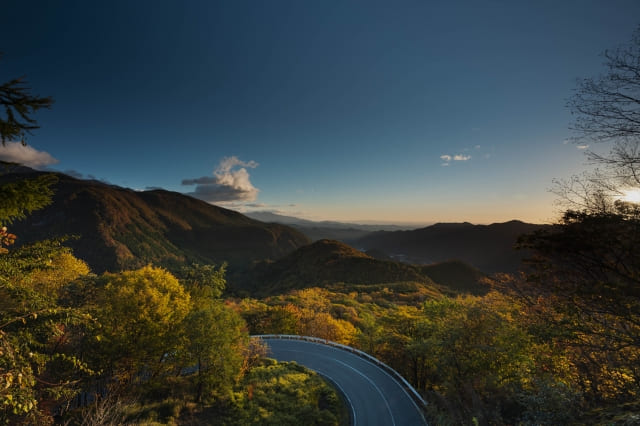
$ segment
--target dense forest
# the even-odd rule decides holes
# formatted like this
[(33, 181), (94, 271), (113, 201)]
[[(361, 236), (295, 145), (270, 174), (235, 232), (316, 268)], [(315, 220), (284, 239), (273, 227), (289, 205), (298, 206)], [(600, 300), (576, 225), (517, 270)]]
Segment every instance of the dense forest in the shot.
[[(295, 286), (295, 276), (305, 280), (316, 275), (310, 264), (299, 263), (286, 277), (287, 289), (270, 286), (268, 295), (235, 294), (227, 289), (225, 264), (149, 265), (119, 272), (94, 273), (59, 238), (16, 247), (10, 224), (50, 204), (55, 176), (45, 174), (0, 185), (0, 245), (0, 421), (6, 424), (271, 424), (303, 424), (336, 425), (349, 422), (342, 401), (334, 389), (313, 372), (295, 364), (270, 361), (265, 347), (250, 334), (281, 333), (315, 336), (351, 345), (378, 357), (406, 377), (428, 402), (425, 414), (431, 424), (495, 425), (518, 424), (638, 424), (640, 417), (640, 204), (621, 195), (640, 188), (640, 64), (640, 31), (628, 47), (606, 53), (610, 73), (599, 79), (584, 79), (570, 105), (579, 117), (575, 124), (578, 137), (613, 144), (609, 156), (590, 154), (603, 167), (594, 174), (559, 182), (556, 191), (567, 204), (567, 210), (555, 225), (521, 237), (518, 245), (532, 254), (522, 272), (497, 274), (483, 278), (483, 290), (435, 284), (431, 280), (378, 283), (352, 281)], [(50, 99), (29, 96), (21, 81), (15, 80), (0, 87), (7, 116), (0, 127), (3, 143), (37, 127), (29, 114), (50, 104)]]

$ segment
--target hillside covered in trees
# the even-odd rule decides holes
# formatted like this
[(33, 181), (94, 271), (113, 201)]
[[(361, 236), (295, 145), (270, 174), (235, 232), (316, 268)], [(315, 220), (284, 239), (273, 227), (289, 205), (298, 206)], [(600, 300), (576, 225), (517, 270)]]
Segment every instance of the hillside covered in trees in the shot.
[[(174, 267), (185, 262), (216, 263), (228, 262), (232, 267), (249, 265), (252, 261), (278, 258), (309, 242), (308, 238), (294, 229), (278, 224), (267, 224), (254, 220), (234, 211), (215, 206), (182, 194), (162, 190), (136, 191), (93, 180), (82, 180), (60, 173), (47, 173), (56, 180), (51, 187), (53, 194), (52, 202), (45, 208), (14, 224), (12, 229), (20, 236), (19, 242), (29, 243), (45, 238), (76, 237), (68, 240), (67, 245), (96, 272), (117, 271), (140, 267), (150, 263)], [(42, 174), (28, 168), (11, 168), (0, 177), (0, 183), (29, 179)]]

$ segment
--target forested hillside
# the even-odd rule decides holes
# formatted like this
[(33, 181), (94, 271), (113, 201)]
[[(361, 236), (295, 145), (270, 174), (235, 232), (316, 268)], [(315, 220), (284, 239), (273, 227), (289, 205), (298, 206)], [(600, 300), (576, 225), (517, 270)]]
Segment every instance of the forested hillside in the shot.
[[(303, 234), (291, 228), (277, 224), (264, 224), (233, 211), (218, 207), (179, 193), (160, 190), (146, 191), (135, 191), (95, 181), (82, 180), (58, 173), (53, 173), (57, 181), (53, 186), (53, 202), (45, 208), (14, 224), (12, 229), (20, 236), (18, 243), (25, 243), (47, 238), (74, 236), (66, 242), (78, 257), (86, 261), (95, 272), (116, 271), (140, 267), (151, 263), (175, 268), (184, 262), (217, 263), (227, 262), (233, 266), (245, 266), (256, 260), (280, 257), (309, 242)], [(38, 172), (23, 169), (22, 173), (6, 173), (0, 176), (0, 182), (9, 182), (39, 176)]]

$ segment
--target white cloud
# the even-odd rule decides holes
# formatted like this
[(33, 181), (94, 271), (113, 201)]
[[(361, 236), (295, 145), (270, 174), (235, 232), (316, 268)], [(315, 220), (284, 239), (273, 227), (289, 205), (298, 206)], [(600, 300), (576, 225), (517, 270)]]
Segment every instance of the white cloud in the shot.
[(46, 166), (58, 163), (59, 161), (45, 151), (39, 151), (28, 145), (23, 145), (19, 142), (7, 142), (3, 145), (0, 145), (0, 161), (12, 162), (21, 164), (25, 166), (37, 169), (46, 167)]
[(445, 154), (440, 156), (440, 159), (443, 160), (442, 166), (447, 166), (449, 165), (451, 161), (466, 161), (471, 159), (472, 157), (469, 155), (457, 154), (452, 156), (452, 155)]
[(195, 190), (188, 194), (208, 202), (231, 203), (241, 201), (243, 202), (254, 201), (257, 197), (259, 191), (250, 181), (250, 175), (246, 168), (256, 168), (259, 164), (254, 161), (244, 162), (234, 156), (223, 158), (218, 166), (213, 172), (213, 176), (208, 176), (192, 179), (184, 179), (181, 185), (196, 185)]
[(589, 145), (587, 144), (584, 144), (580, 145), (576, 145), (577, 149), (582, 150), (588, 149), (589, 147)]

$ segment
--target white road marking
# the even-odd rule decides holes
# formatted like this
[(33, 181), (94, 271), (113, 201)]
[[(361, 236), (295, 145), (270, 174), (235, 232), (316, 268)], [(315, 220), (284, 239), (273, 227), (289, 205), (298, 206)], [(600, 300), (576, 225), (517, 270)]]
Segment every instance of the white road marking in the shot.
[(346, 391), (328, 374), (319, 370), (320, 369), (315, 369), (309, 368), (314, 371), (315, 371), (331, 380), (331, 383), (338, 387), (342, 393), (346, 398), (351, 410), (353, 421), (353, 425), (351, 426), (356, 426), (357, 424), (357, 419), (356, 412), (354, 408), (353, 404)]
[[(396, 426), (394, 417), (389, 404), (386, 398), (381, 390), (369, 377), (359, 370), (341, 361), (331, 357), (316, 353), (313, 353), (314, 356), (319, 356), (333, 361), (341, 364), (356, 372), (368, 381), (375, 388), (382, 398), (385, 404), (391, 418), (393, 426)], [(280, 349), (281, 352), (291, 352), (302, 353), (308, 355), (310, 353), (303, 351), (287, 349)], [(315, 368), (308, 367), (312, 370)], [(332, 376), (326, 375), (330, 378)], [(354, 423), (355, 426), (355, 420)]]

